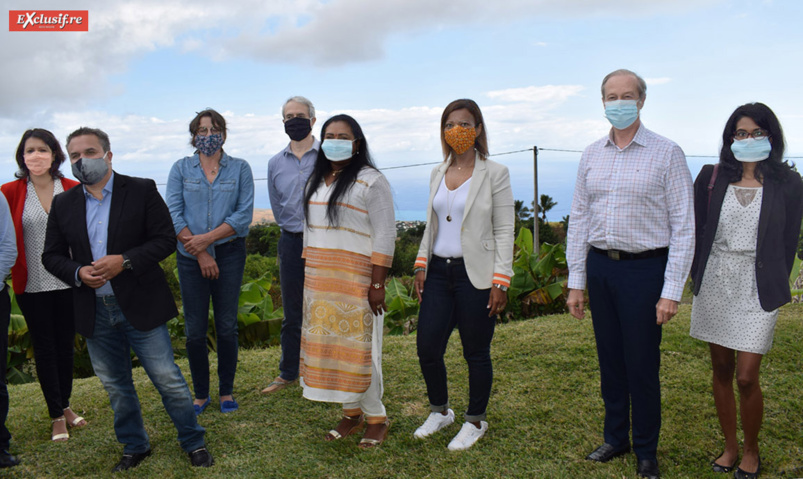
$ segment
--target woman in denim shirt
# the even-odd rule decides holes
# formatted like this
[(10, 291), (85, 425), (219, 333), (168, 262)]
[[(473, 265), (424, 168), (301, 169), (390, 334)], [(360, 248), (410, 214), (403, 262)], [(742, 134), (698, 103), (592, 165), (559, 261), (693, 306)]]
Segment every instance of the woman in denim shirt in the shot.
[(167, 202), (173, 221), (178, 240), (177, 261), (185, 322), (186, 344), (195, 395), (194, 403), (196, 414), (200, 414), (210, 404), (209, 385), (209, 367), (207, 343), (209, 301), (212, 297), (217, 345), (220, 409), (223, 413), (237, 411), (238, 405), (232, 396), (238, 353), (238, 335), (237, 316), (239, 295), (246, 258), (245, 239), (253, 216), (254, 186), (251, 168), (245, 160), (231, 157), (221, 149), (227, 134), (225, 118), (210, 108), (197, 114), (190, 124), (191, 145), (196, 148), (195, 154), (177, 161), (172, 167), (167, 184)]

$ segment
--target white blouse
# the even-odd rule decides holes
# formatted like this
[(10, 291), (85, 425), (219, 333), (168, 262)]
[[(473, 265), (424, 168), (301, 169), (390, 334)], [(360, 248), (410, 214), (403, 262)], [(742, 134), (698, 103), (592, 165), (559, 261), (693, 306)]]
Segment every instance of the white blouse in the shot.
[[(26, 197), (22, 217), (23, 236), (28, 275), (25, 293), (33, 293), (69, 289), (69, 286), (48, 272), (44, 267), (41, 260), (45, 241), (48, 214), (41, 205), (32, 181), (28, 181)], [(53, 196), (63, 192), (63, 187), (61, 181), (57, 179), (54, 182)]]
[(445, 183), (445, 174), (431, 203), (438, 220), (438, 226), (432, 250), (432, 254), (445, 258), (462, 258), (463, 254), (461, 242), (461, 232), (464, 213), (471, 177), (454, 190), (449, 190)]

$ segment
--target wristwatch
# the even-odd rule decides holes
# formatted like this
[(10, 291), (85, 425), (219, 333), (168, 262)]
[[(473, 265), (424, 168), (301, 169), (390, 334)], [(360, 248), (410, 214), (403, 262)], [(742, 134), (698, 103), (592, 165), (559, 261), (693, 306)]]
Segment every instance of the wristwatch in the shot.
[(493, 286), (504, 292), (506, 292), (508, 291), (508, 287), (497, 283), (493, 284)]
[(133, 269), (130, 258), (128, 258), (128, 256), (124, 254), (122, 254), (123, 260), (122, 266), (124, 270), (127, 269), (127, 270), (131, 270)]

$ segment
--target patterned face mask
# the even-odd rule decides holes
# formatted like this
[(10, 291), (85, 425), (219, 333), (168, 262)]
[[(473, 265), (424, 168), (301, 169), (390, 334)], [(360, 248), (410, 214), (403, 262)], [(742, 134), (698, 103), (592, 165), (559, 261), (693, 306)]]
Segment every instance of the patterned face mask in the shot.
[(446, 142), (454, 151), (458, 156), (464, 153), (474, 146), (476, 135), (476, 129), (471, 127), (464, 127), (457, 125), (445, 131), (444, 136)]
[(195, 146), (200, 152), (207, 156), (211, 156), (223, 145), (223, 138), (222, 134), (219, 133), (206, 136), (196, 135), (195, 140)]

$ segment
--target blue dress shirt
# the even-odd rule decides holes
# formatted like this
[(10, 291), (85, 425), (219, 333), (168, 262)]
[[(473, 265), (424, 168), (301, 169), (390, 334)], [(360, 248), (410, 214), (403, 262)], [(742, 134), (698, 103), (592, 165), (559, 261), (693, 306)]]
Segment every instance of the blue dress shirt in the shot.
[[(218, 172), (211, 185), (201, 167), (199, 154), (178, 160), (173, 166), (169, 174), (166, 192), (166, 200), (174, 225), (176, 236), (186, 226), (193, 235), (207, 233), (226, 222), (235, 232), (235, 237), (246, 237), (253, 217), (254, 195), (254, 182), (250, 166), (245, 160), (231, 157), (223, 151)], [(231, 241), (231, 236), (214, 242), (207, 250), (211, 256), (215, 257), (215, 246)], [(182, 243), (177, 241), (178, 252), (190, 258), (196, 258), (185, 250)]]
[(284, 230), (294, 233), (302, 232), (304, 227), (304, 220), (303, 199), (305, 186), (314, 166), (320, 146), (320, 140), (315, 139), (311, 149), (304, 154), (300, 160), (293, 154), (289, 143), (288, 146), (269, 160), (268, 167), (268, 187), (271, 206), (275, 221)]
[(17, 256), (16, 239), (15, 230), (7, 201), (4, 195), (0, 194), (0, 282), (0, 292), (5, 286), (5, 280), (16, 261)]
[[(99, 200), (86, 190), (86, 186), (83, 186), (86, 204), (86, 217), (87, 231), (90, 243), (93, 259), (94, 262), (107, 255), (108, 224), (113, 188), (114, 174), (113, 172), (102, 191), (102, 199)], [(111, 284), (108, 280), (104, 285), (95, 290), (96, 296), (105, 296), (114, 294)]]

